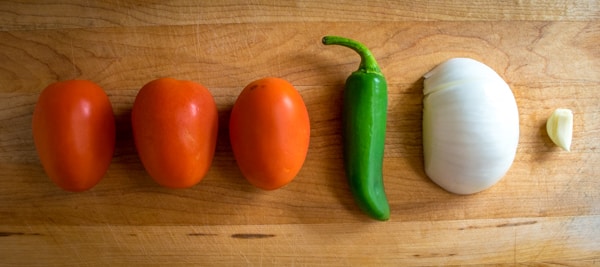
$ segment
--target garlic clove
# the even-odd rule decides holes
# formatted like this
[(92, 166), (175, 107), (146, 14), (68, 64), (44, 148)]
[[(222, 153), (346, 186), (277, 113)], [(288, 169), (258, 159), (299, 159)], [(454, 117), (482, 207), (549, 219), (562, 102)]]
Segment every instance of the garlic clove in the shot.
[(558, 146), (562, 148), (567, 151), (570, 151), (571, 141), (572, 141), (573, 123), (573, 114), (571, 110), (567, 109), (560, 108), (556, 109), (548, 119), (546, 124), (546, 128), (548, 135), (553, 142)]

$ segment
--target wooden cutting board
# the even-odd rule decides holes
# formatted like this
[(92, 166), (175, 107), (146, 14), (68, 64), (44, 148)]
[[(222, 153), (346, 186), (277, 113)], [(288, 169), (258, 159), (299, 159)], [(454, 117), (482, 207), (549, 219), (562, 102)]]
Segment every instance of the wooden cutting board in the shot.
[[(208, 3), (187, 0), (146, 2), (60, 0), (50, 4), (8, 0), (0, 3), (0, 265), (87, 265), (352, 266), (462, 265), (473, 264), (539, 265), (600, 265), (600, 4), (596, 1), (559, 2), (545, 1), (517, 1), (502, 3), (486, 0), (452, 1), (437, 3), (405, 1), (227, 1)], [(424, 173), (421, 135), (423, 74), (451, 57), (470, 57), (488, 64), (506, 80), (515, 94), (520, 116), (520, 139), (516, 158), (508, 174), (495, 187), (475, 195), (460, 196), (449, 193), (432, 183)], [(145, 173), (133, 145), (130, 121), (131, 106), (138, 90), (148, 81), (166, 76), (199, 82), (209, 88), (218, 104), (220, 125), (215, 159), (207, 177), (194, 188), (178, 190), (161, 188)], [(117, 148), (108, 173), (96, 187), (84, 193), (68, 193), (57, 188), (43, 172), (32, 141), (31, 124), (33, 108), (42, 89), (52, 82), (70, 79), (89, 79), (104, 87), (112, 103), (117, 121)], [(245, 84), (268, 75), (289, 80), (305, 99), (311, 122), (311, 142), (305, 165), (294, 181), (283, 189), (266, 192), (252, 187), (241, 175), (232, 154), (227, 127), (231, 107)], [(384, 165), (384, 181), (392, 212), (390, 221), (378, 222), (368, 219), (355, 205), (344, 176), (341, 151), (340, 110), (344, 79), (358, 67), (359, 58), (351, 50), (324, 46), (319, 42), (324, 35), (341, 35), (361, 41), (372, 50), (389, 82), (388, 125)], [(555, 108), (568, 108), (574, 111), (574, 136), (571, 153), (554, 146), (545, 132), (545, 121)]]

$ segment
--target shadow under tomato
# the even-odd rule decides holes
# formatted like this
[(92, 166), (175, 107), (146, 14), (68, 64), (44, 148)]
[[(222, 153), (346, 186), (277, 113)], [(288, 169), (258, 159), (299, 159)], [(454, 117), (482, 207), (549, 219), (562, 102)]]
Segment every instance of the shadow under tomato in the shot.
[(229, 120), (231, 112), (231, 107), (223, 110), (219, 110), (218, 115), (219, 124), (218, 129), (218, 134), (214, 158), (210, 171), (205, 179), (219, 179), (218, 183), (223, 183), (237, 192), (250, 193), (259, 191), (259, 190), (246, 181), (238, 166), (232, 151), (229, 134)]
[(119, 113), (115, 114), (116, 132), (115, 153), (114, 151), (113, 160), (111, 164), (111, 169), (118, 171), (120, 177), (125, 177), (137, 187), (141, 186), (146, 187), (155, 184), (151, 177), (147, 173), (138, 156), (133, 137), (131, 118), (131, 108)]

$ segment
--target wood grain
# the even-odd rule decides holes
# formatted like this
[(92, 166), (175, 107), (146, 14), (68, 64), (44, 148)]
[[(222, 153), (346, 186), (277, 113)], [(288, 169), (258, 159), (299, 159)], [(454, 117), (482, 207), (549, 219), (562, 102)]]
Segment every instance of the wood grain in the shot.
[[(36, 264), (40, 262), (59, 265), (173, 265), (263, 266), (299, 265), (316, 266), (376, 266), (421, 265), (425, 263), (433, 265), (486, 264), (528, 265), (534, 261), (546, 266), (587, 266), (599, 264), (598, 256), (584, 252), (597, 249), (597, 238), (600, 234), (600, 216), (582, 216), (582, 217), (522, 218), (433, 222), (395, 222), (368, 224), (361, 223), (335, 224), (238, 225), (230, 226), (140, 226), (48, 226), (43, 228), (17, 227), (6, 228), (0, 235), (3, 240), (21, 246), (2, 246), (0, 252), (6, 265), (25, 263)], [(23, 259), (22, 252), (30, 256)]]
[(371, 1), (349, 0), (322, 1), (316, 0), (293, 1), (287, 0), (274, 2), (266, 0), (244, 1), (231, 0), (219, 1), (201, 1), (179, 0), (165, 2), (161, 1), (129, 1), (109, 0), (84, 2), (75, 0), (39, 1), (8, 0), (0, 2), (0, 30), (29, 30), (74, 28), (173, 25), (222, 24), (289, 22), (301, 22), (410, 21), (554, 21), (585, 21), (596, 20), (600, 15), (600, 4), (595, 0), (575, 1), (504, 1), (482, 0), (460, 1), (440, 1), (433, 3), (417, 1), (395, 1), (377, 0)]
[[(230, 1), (215, 3), (179, 0), (166, 3), (110, 1), (57, 1), (49, 3), (10, 1), (0, 2), (0, 265), (149, 265), (194, 264), (239, 265), (378, 266), (490, 264), (587, 266), (600, 264), (600, 96), (600, 8), (597, 1), (556, 2), (544, 1), (498, 3), (484, 0), (430, 3), (375, 1), (362, 2), (282, 1), (276, 3), (254, 0), (252, 4)], [(458, 196), (443, 191), (425, 176), (422, 160), (422, 75), (439, 63), (453, 57), (472, 57), (494, 68), (511, 86), (519, 108), (521, 133), (516, 159), (508, 174), (493, 188), (472, 196)], [(144, 171), (133, 145), (129, 114), (136, 92), (148, 81), (166, 76), (197, 81), (208, 87), (218, 104), (220, 124), (216, 156), (208, 176), (197, 186), (183, 190), (161, 189)], [(91, 191), (76, 194), (64, 192), (52, 184), (41, 168), (31, 137), (31, 117), (39, 92), (52, 81), (87, 78), (101, 85), (110, 96), (117, 122), (117, 147), (106, 177)], [(242, 88), (252, 80), (267, 76), (279, 76), (293, 83), (305, 99), (311, 120), (311, 142), (306, 163), (295, 181), (280, 190), (267, 192), (256, 189), (243, 179), (232, 156), (227, 125), (230, 109)], [(389, 82), (388, 126), (384, 165), (385, 185), (392, 211), (391, 222), (374, 223), (358, 210), (350, 194), (342, 169), (340, 109), (344, 79), (358, 66), (358, 55), (339, 47), (324, 47), (319, 41), (326, 34), (344, 35), (361, 41), (372, 49)], [(555, 147), (545, 133), (545, 120), (558, 106), (574, 110), (574, 138), (570, 154)]]

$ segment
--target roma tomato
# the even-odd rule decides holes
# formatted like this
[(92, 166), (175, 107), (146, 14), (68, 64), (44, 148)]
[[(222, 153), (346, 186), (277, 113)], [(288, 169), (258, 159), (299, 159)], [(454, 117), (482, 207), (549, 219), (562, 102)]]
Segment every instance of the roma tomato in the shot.
[(81, 80), (71, 80), (54, 83), (45, 88), (40, 95), (33, 114), (32, 128), (35, 145), (41, 162), (46, 173), (55, 184), (66, 190), (75, 192), (84, 191), (91, 188), (99, 182), (106, 172), (110, 164), (115, 146), (115, 121), (112, 107), (107, 96), (101, 87), (89, 81)]
[(264, 190), (273, 190), (281, 187), (291, 182), (300, 170), (305, 160), (309, 145), (310, 133), (310, 128), (308, 112), (301, 96), (289, 82), (278, 78), (265, 78), (253, 82), (245, 87), (234, 104), (230, 117), (230, 140), (235, 159), (244, 177), (253, 185)]
[(132, 111), (132, 125), (134, 141), (141, 161), (149, 175), (160, 185), (172, 188), (186, 188), (197, 184), (207, 173), (214, 157), (218, 128), (218, 111), (214, 100), (209, 90), (197, 83), (169, 78), (160, 78), (145, 85), (137, 94)]

